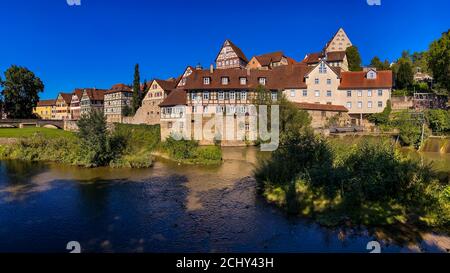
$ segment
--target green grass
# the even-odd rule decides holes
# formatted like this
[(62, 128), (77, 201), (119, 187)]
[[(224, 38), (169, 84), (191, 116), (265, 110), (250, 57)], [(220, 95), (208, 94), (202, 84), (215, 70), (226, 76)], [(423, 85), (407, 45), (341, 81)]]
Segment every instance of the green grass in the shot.
[(46, 137), (54, 137), (63, 136), (70, 137), (75, 135), (71, 132), (66, 131), (58, 129), (43, 128), (37, 127), (30, 127), (28, 128), (0, 128), (0, 138), (26, 138), (31, 137), (38, 134), (43, 136)]

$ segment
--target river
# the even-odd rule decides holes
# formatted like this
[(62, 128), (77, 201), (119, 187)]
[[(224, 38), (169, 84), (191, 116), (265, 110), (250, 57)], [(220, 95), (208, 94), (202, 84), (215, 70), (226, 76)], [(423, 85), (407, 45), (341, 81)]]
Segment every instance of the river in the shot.
[[(88, 169), (54, 164), (7, 161), (0, 162), (0, 252), (68, 252), (65, 245), (70, 241), (79, 241), (83, 252), (366, 252), (367, 243), (378, 238), (382, 245), (382, 252), (446, 252), (450, 247), (450, 237), (435, 233), (422, 233), (413, 229), (398, 229), (394, 232), (379, 230), (327, 229), (305, 219), (290, 218), (278, 209), (264, 202), (255, 192), (255, 182), (251, 176), (258, 157), (265, 156), (253, 148), (224, 148), (224, 163), (220, 166), (211, 167), (185, 166), (163, 160), (156, 161), (154, 167), (149, 169), (114, 169), (106, 168)], [(450, 158), (444, 156), (442, 165), (449, 166)]]

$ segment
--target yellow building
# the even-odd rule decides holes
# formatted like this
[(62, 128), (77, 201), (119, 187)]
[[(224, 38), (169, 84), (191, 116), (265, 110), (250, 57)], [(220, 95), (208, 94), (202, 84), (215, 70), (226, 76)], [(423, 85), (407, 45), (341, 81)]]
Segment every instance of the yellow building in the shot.
[(33, 109), (33, 113), (39, 117), (41, 119), (52, 119), (52, 107), (56, 106), (55, 105), (55, 100), (42, 100), (38, 102), (36, 107)]

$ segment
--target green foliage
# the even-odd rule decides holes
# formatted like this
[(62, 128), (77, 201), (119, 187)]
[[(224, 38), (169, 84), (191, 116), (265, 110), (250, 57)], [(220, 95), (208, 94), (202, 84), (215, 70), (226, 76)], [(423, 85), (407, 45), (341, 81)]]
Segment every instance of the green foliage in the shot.
[(398, 69), (396, 73), (395, 74), (395, 83), (397, 88), (400, 89), (406, 89), (411, 87), (413, 83), (414, 75), (411, 62), (409, 59), (408, 59), (403, 58), (399, 60), (398, 65)]
[[(450, 221), (449, 188), (443, 189), (436, 178), (435, 174), (430, 167), (419, 162), (405, 157), (396, 152), (391, 143), (382, 140), (362, 141), (354, 145), (340, 144), (314, 141), (311, 136), (298, 139), (295, 146), (275, 152), (274, 156), (255, 172), (255, 176), (262, 192), (267, 199), (284, 208), (289, 212), (315, 218), (321, 223), (327, 225), (337, 225), (349, 220), (354, 224), (377, 225), (390, 225), (396, 223), (417, 223), (432, 226), (446, 227)], [(306, 148), (301, 151), (307, 155), (301, 159), (294, 153), (299, 151), (297, 147), (306, 147), (312, 145), (311, 151)], [(311, 156), (316, 147), (320, 151), (316, 154), (321, 156)], [(289, 165), (290, 161), (300, 164), (300, 167)]]
[(392, 105), (390, 100), (388, 100), (385, 109), (380, 113), (371, 114), (368, 118), (369, 121), (374, 123), (377, 125), (385, 125), (389, 123), (390, 113), (391, 115), (392, 109)]
[(427, 110), (425, 115), (427, 122), (429, 126), (432, 130), (433, 132), (442, 133), (446, 133), (450, 132), (450, 111), (448, 110), (437, 109), (433, 110)]
[(371, 61), (370, 66), (375, 68), (380, 71), (383, 70), (390, 70), (390, 62), (386, 59), (383, 63), (378, 56), (375, 56)]
[(220, 147), (216, 146), (199, 146), (197, 141), (191, 140), (177, 140), (172, 137), (168, 137), (166, 141), (162, 143), (162, 149), (173, 159), (184, 163), (201, 164), (216, 164), (221, 162), (222, 157), (222, 153)]
[(140, 82), (140, 77), (139, 68), (139, 64), (136, 64), (135, 67), (134, 77), (133, 86), (133, 93), (131, 105), (131, 115), (134, 115), (140, 106), (141, 102), (141, 94), (140, 87), (141, 89)]
[(422, 122), (416, 117), (405, 111), (395, 113), (391, 122), (391, 125), (399, 129), (399, 134), (400, 140), (404, 146), (413, 146), (417, 149), (420, 145), (422, 130)]
[(113, 144), (117, 145), (120, 141), (116, 140), (111, 140), (110, 142), (106, 125), (106, 118), (101, 111), (92, 111), (87, 115), (82, 115), (77, 124), (79, 129), (78, 136), (80, 140), (80, 147), (87, 161), (94, 166), (103, 166), (108, 164), (113, 159), (115, 155), (112, 151), (118, 148), (122, 148), (122, 146), (111, 147), (110, 145)]
[(24, 67), (13, 65), (4, 73), (5, 77), (4, 81), (0, 79), (0, 86), (4, 87), (1, 93), (1, 97), (3, 97), (3, 104), (4, 110), (10, 118), (33, 118), (33, 109), (39, 100), (39, 93), (44, 91), (44, 85), (40, 79), (31, 71)]
[(358, 49), (356, 46), (352, 46), (348, 48), (347, 47), (346, 52), (347, 58), (350, 72), (351, 71), (361, 71), (362, 69), (362, 60)]
[(447, 95), (450, 91), (450, 30), (446, 31), (448, 32), (443, 33), (441, 38), (431, 44), (429, 49), (427, 58), (429, 67), (432, 72), (434, 79), (441, 87), (447, 89)]

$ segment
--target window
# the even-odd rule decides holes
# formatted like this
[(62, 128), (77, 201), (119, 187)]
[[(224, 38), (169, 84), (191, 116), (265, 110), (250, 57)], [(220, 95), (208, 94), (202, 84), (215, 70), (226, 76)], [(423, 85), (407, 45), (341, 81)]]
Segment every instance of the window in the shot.
[(372, 90), (368, 90), (368, 97), (372, 97)]
[(327, 84), (330, 85), (331, 85), (331, 79), (327, 79)]
[(347, 108), (350, 109), (352, 108), (352, 102), (347, 102), (346, 105)]
[(191, 94), (191, 99), (194, 100), (197, 98), (196, 94), (197, 93), (193, 92)]
[(327, 97), (331, 97), (332, 96), (332, 92), (333, 91), (329, 90), (327, 92)]
[(378, 96), (383, 96), (383, 90), (378, 90)]
[(222, 77), (221, 79), (222, 85), (228, 85), (229, 81), (229, 78), (227, 77)]
[(276, 93), (278, 92), (272, 92), (271, 97), (272, 101), (277, 101), (278, 94)]
[(382, 101), (378, 101), (378, 108), (382, 108), (383, 106), (383, 102)]
[(290, 96), (293, 97), (295, 97), (295, 90), (291, 90), (290, 92)]
[(231, 100), (235, 100), (235, 92), (233, 91), (232, 90), (229, 94), (229, 99)]
[(207, 113), (208, 111), (208, 106), (203, 106), (203, 113)]
[(303, 97), (307, 97), (308, 93), (307, 90), (303, 90), (302, 93)]
[(203, 80), (204, 85), (209, 85), (210, 83), (210, 78), (208, 77), (204, 77)]
[(240, 84), (242, 85), (246, 85), (247, 83), (247, 78), (243, 77), (241, 77), (240, 80)]
[(265, 77), (261, 77), (260, 79), (259, 77), (259, 84), (264, 85), (266, 85), (266, 78)]
[(192, 113), (196, 113), (197, 111), (197, 107), (196, 106), (192, 106)]
[(323, 62), (321, 62), (319, 68), (319, 73), (322, 74), (326, 74), (327, 72), (327, 67), (325, 63)]
[(216, 113), (223, 113), (224, 111), (224, 107), (222, 106), (217, 106), (216, 109)]
[(362, 107), (362, 101), (358, 101), (357, 105), (360, 110)]
[(357, 91), (357, 96), (360, 97), (362, 97), (362, 91), (360, 90)]
[(369, 71), (367, 74), (367, 78), (370, 79), (376, 79), (377, 75), (375, 71)]
[(247, 92), (246, 91), (242, 91), (241, 94), (241, 100), (247, 100)]
[(317, 78), (316, 77), (315, 82), (316, 85), (320, 83), (319, 79)]
[(152, 89), (157, 89), (157, 84), (153, 84), (152, 87)]
[(218, 99), (220, 100), (224, 100), (224, 93), (225, 92), (221, 91), (219, 92), (218, 93)]
[(320, 92), (321, 91), (317, 90), (315, 92), (315, 97), (320, 97)]
[(209, 93), (210, 92), (206, 91), (204, 92), (203, 93), (203, 99), (205, 100), (209, 100)]
[(173, 123), (172, 122), (168, 122), (168, 128), (171, 129), (173, 125)]
[(352, 91), (347, 91), (347, 97), (352, 97)]
[(368, 108), (372, 108), (372, 101), (368, 101)]

